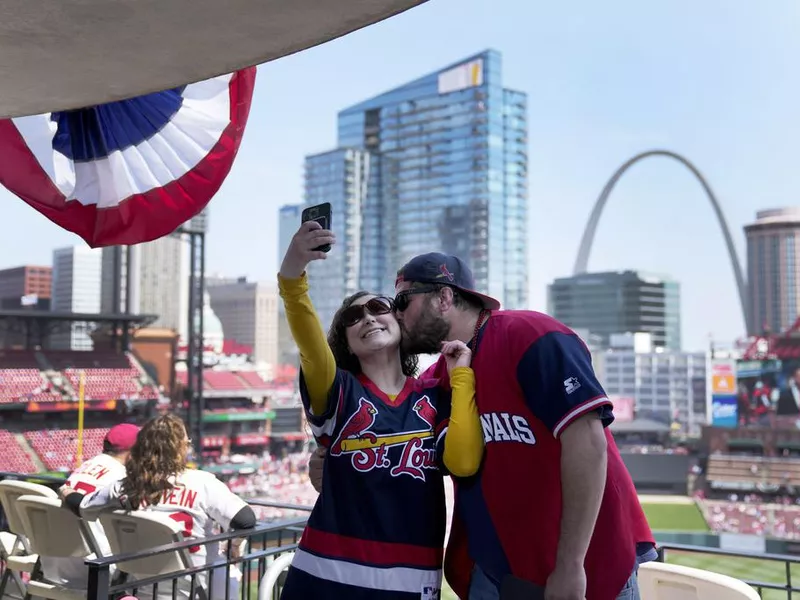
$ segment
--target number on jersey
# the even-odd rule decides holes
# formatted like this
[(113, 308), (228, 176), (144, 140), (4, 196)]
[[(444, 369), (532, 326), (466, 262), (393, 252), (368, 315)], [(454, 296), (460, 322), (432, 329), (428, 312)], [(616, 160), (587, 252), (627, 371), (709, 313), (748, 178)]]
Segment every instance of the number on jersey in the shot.
[[(181, 511), (180, 511), (169, 514), (170, 518), (184, 526), (183, 533), (184, 538), (188, 539), (192, 537), (193, 527), (193, 518), (191, 514)], [(200, 550), (200, 546), (190, 546), (189, 549), (190, 553), (195, 553)]]

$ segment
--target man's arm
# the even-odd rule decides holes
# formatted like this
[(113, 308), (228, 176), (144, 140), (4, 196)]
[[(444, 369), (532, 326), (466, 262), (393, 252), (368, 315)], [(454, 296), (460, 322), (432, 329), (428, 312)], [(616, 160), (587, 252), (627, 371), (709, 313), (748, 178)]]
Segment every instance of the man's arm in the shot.
[(545, 600), (584, 600), (586, 588), (584, 561), (594, 530), (604, 492), (607, 473), (607, 448), (604, 428), (614, 420), (611, 404), (594, 373), (588, 350), (579, 338), (567, 330), (554, 330), (536, 336), (522, 355), (517, 368), (517, 378), (530, 411), (549, 429), (560, 444), (560, 463), (562, 507), (556, 566), (548, 579), (545, 591)]
[(604, 493), (607, 471), (607, 443), (602, 423), (597, 413), (593, 412), (579, 418), (566, 428), (561, 435), (561, 461), (562, 507), (561, 529), (557, 553), (557, 568), (572, 568), (576, 566), (582, 567), (592, 536)]

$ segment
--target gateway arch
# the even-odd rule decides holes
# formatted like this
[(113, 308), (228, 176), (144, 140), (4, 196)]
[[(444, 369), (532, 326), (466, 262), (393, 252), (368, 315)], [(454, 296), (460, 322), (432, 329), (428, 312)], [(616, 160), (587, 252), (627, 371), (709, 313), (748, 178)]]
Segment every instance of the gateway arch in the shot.
[(671, 158), (685, 166), (697, 179), (703, 188), (713, 208), (723, 235), (736, 281), (741, 307), (743, 321), (747, 331), (751, 331), (747, 306), (747, 286), (733, 241), (726, 220), (719, 202), (710, 186), (701, 173), (691, 162), (679, 154), (665, 150), (651, 150), (636, 155), (624, 163), (607, 182), (596, 202), (584, 231), (574, 268), (574, 275), (586, 273), (590, 252), (601, 215), (611, 193), (621, 177), (636, 163), (649, 157), (660, 156)]

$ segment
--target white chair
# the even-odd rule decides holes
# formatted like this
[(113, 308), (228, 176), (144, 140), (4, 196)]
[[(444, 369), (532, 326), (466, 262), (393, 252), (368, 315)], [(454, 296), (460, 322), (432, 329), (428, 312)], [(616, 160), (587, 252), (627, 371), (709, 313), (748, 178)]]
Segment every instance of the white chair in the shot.
[(638, 581), (642, 600), (706, 600), (710, 599), (729, 600), (760, 600), (760, 596), (754, 589), (738, 579), (712, 572), (678, 565), (656, 562), (648, 562), (639, 566)]
[[(117, 555), (144, 552), (156, 547), (184, 541), (183, 525), (161, 513), (144, 511), (127, 512), (119, 510), (101, 514), (99, 518), (108, 539), (112, 554)], [(167, 575), (194, 566), (187, 547), (183, 549), (117, 563), (117, 568), (131, 576), (134, 580)], [(197, 575), (195, 589), (198, 597), (204, 600), (208, 598), (205, 578)], [(152, 586), (145, 586), (145, 589), (138, 590), (138, 597), (148, 594)], [(172, 590), (171, 582), (159, 584), (161, 590)], [(130, 588), (135, 587), (135, 581), (129, 581)]]
[[(97, 557), (99, 546), (87, 524), (68, 509), (63, 507), (62, 501), (57, 499), (26, 495), (18, 498), (16, 504), (31, 551), (37, 554), (42, 562), (48, 558), (68, 558), (83, 559)], [(66, 588), (60, 584), (44, 581), (38, 578), (31, 578), (27, 585), (27, 592), (32, 596), (57, 600), (83, 600), (87, 594), (85, 589), (79, 591)]]
[(21, 594), (26, 595), (26, 587), (22, 580), (22, 573), (34, 573), (38, 563), (38, 556), (30, 552), (30, 548), (24, 532), (24, 526), (16, 507), (16, 502), (21, 496), (30, 495), (54, 499), (58, 498), (57, 492), (43, 485), (13, 480), (0, 481), (0, 503), (7, 518), (9, 532), (13, 538), (4, 535), (0, 547), (0, 551), (7, 567), (0, 582), (0, 599), (4, 595), (9, 579), (13, 579)]
[(273, 592), (280, 576), (285, 570), (288, 570), (294, 556), (294, 552), (287, 552), (275, 558), (263, 575), (259, 585), (258, 600), (271, 600), (273, 597)]

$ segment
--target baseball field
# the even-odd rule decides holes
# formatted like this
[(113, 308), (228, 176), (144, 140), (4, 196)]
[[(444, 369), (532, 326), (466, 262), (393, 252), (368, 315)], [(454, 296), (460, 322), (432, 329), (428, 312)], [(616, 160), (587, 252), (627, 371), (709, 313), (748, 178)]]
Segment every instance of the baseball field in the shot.
[[(667, 553), (667, 562), (708, 570), (745, 580), (758, 581), (783, 585), (785, 581), (785, 567), (782, 563), (746, 558), (734, 558), (672, 551)], [(642, 497), (642, 504), (653, 531), (684, 531), (689, 532), (704, 531), (708, 529), (700, 511), (692, 501), (687, 498), (679, 499), (668, 497)], [(766, 600), (787, 600), (787, 593), (780, 591), (764, 590), (762, 596)], [(793, 565), (791, 574), (793, 582), (800, 582), (800, 565)], [(445, 584), (443, 591), (442, 600), (458, 600)], [(792, 598), (800, 600), (800, 594), (795, 593)]]

